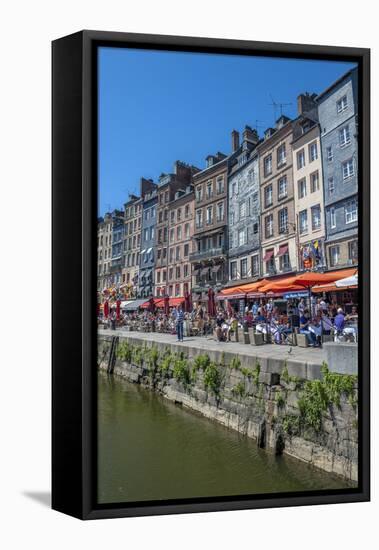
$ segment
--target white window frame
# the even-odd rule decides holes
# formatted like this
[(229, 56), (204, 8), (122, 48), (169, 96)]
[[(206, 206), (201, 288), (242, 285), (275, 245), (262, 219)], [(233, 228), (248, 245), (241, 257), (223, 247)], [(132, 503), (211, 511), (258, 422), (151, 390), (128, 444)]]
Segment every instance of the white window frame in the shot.
[(208, 206), (206, 210), (206, 223), (207, 225), (211, 225), (213, 222), (213, 205), (209, 206)]
[(224, 210), (224, 202), (221, 202), (217, 204), (217, 220), (218, 222), (223, 220), (225, 215)]
[(216, 190), (217, 194), (220, 194), (224, 192), (224, 177), (223, 175), (219, 175), (216, 179)]
[[(212, 198), (213, 194), (213, 182), (212, 180), (208, 180), (206, 184), (206, 197), (207, 199)], [(209, 191), (210, 189), (210, 193)]]
[(350, 130), (348, 125), (345, 126), (339, 130), (339, 143), (341, 148), (348, 146), (351, 143)]
[[(272, 237), (274, 233), (273, 229), (273, 214), (270, 214), (265, 217), (265, 236), (266, 238), (270, 238)], [(268, 231), (267, 229), (269, 228), (270, 230)]]
[[(279, 233), (286, 233), (288, 230), (288, 209), (286, 208), (281, 208), (278, 213), (279, 221), (278, 225), (279, 227)], [(284, 221), (286, 223), (283, 223), (283, 219)]]
[[(273, 203), (273, 191), (272, 184), (270, 184), (266, 186), (264, 190), (264, 201), (265, 207), (268, 207), (272, 205)], [(267, 197), (270, 196), (270, 201), (267, 200)]]
[(270, 154), (265, 157), (264, 158), (264, 176), (267, 176), (271, 174), (272, 172), (272, 154)]
[(313, 161), (317, 160), (318, 156), (318, 150), (317, 143), (316, 141), (309, 144), (308, 149), (309, 158), (309, 162), (313, 162)]
[[(238, 246), (242, 246), (246, 244), (247, 242), (247, 229), (246, 227), (244, 228), (239, 230), (238, 233)], [(242, 240), (241, 238), (242, 235)]]
[[(313, 193), (319, 190), (320, 188), (320, 183), (319, 172), (317, 169), (316, 171), (310, 174), (310, 192)], [(317, 184), (315, 187), (314, 183), (316, 180)]]
[(284, 143), (277, 148), (277, 165), (278, 167), (284, 165), (286, 162), (286, 144)]
[(345, 206), (345, 223), (348, 224), (353, 223), (358, 221), (358, 208), (357, 201), (355, 199), (348, 201)]
[(298, 198), (301, 199), (306, 197), (307, 193), (306, 177), (305, 179), (305, 177), (298, 180)]
[[(287, 176), (282, 176), (278, 181), (278, 199), (281, 199), (286, 197), (288, 192), (287, 191)], [(281, 187), (284, 182), (284, 190), (285, 191), (281, 190)]]
[[(300, 234), (302, 234), (307, 233), (308, 229), (308, 214), (307, 209), (305, 209), (299, 212), (299, 230)], [(306, 221), (305, 222), (305, 223), (302, 222)]]
[[(340, 245), (334, 245), (329, 248), (329, 258), (331, 265), (331, 267), (337, 266), (339, 264), (340, 254)], [(334, 259), (335, 257), (336, 261), (334, 261)]]
[(338, 114), (344, 112), (348, 107), (347, 95), (345, 93), (345, 95), (338, 99), (336, 103), (337, 112)]
[(331, 207), (330, 210), (330, 226), (332, 229), (336, 228), (336, 214), (335, 207)]
[[(245, 278), (248, 277), (248, 259), (246, 258), (242, 258), (240, 261), (240, 268), (241, 278)], [(247, 266), (246, 267), (245, 275), (243, 272), (243, 265)]]
[[(252, 276), (259, 274), (259, 256), (256, 254), (251, 257), (251, 270)], [(257, 269), (254, 269), (255, 268)]]
[[(312, 207), (311, 208), (311, 217), (312, 229), (313, 231), (318, 230), (321, 228), (321, 207), (319, 204)], [(318, 213), (318, 223), (317, 225), (314, 223), (315, 219), (314, 215), (317, 211)]]
[(197, 186), (196, 187), (196, 201), (198, 202), (202, 201), (203, 195), (203, 185), (201, 184)]
[(196, 211), (196, 227), (198, 228), (202, 227), (203, 223), (203, 211), (204, 210), (200, 209)]
[(302, 150), (298, 151), (296, 156), (297, 162), (297, 169), (303, 169), (301, 168), (305, 167), (305, 153), (304, 149), (300, 149)]
[[(343, 162), (342, 163), (342, 170), (343, 180), (347, 180), (355, 175), (355, 170), (354, 161), (352, 157), (351, 158)], [(347, 168), (346, 175), (345, 174), (345, 168)]]

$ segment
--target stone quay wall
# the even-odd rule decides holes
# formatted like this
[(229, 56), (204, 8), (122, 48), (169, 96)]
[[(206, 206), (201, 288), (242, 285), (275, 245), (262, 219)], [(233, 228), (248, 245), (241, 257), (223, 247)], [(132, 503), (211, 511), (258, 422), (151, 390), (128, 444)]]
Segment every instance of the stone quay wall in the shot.
[[(205, 352), (194, 347), (142, 340), (125, 332), (112, 343), (112, 336), (98, 335), (98, 368), (106, 370), (158, 393), (175, 402), (256, 440), (258, 445), (278, 454), (285, 453), (327, 472), (335, 474), (354, 484), (358, 478), (358, 426), (357, 379), (355, 375), (331, 373), (326, 365), (306, 364), (296, 361), (273, 359), (241, 354), (237, 355), (210, 349)], [(113, 361), (109, 359), (113, 349)]]

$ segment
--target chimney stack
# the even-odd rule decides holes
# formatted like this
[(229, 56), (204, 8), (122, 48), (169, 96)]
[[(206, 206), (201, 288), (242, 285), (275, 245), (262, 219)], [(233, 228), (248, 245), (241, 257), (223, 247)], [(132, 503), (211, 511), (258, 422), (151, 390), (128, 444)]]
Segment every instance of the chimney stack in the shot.
[(298, 115), (301, 115), (312, 110), (315, 106), (315, 100), (316, 94), (312, 94), (312, 95), (307, 92), (306, 92), (302, 94), (300, 94), (297, 98), (297, 103)]
[(244, 130), (243, 133), (243, 141), (249, 142), (255, 144), (259, 141), (259, 138), (256, 130), (251, 128), (251, 127), (246, 125)]
[(235, 152), (239, 147), (239, 141), (240, 135), (239, 137), (239, 132), (235, 130), (234, 129), (231, 133), (232, 139), (232, 152)]
[(152, 179), (148, 179), (141, 177), (140, 182), (140, 193), (142, 198), (144, 198), (144, 196), (152, 191), (157, 187), (155, 183), (154, 183)]

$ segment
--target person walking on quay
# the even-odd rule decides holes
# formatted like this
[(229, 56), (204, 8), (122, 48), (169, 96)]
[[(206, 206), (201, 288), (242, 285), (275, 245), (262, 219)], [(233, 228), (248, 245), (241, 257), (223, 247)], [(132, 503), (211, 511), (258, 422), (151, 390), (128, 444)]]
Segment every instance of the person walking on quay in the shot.
[(183, 333), (184, 317), (184, 313), (181, 305), (179, 305), (176, 311), (177, 336), (178, 340), (179, 341), (183, 341)]
[(113, 308), (112, 310), (110, 319), (111, 323), (111, 330), (115, 330), (116, 328), (116, 313)]

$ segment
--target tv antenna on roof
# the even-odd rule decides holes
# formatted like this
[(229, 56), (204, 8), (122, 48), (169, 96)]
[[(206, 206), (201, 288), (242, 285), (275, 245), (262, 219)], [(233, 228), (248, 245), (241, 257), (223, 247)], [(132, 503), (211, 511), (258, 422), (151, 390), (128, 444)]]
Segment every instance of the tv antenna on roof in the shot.
[(268, 124), (267, 124), (264, 122), (257, 119), (255, 119), (255, 121), (254, 128), (258, 131), (259, 128), (267, 128)]
[(106, 207), (107, 212), (111, 212), (111, 205), (112, 204), (108, 203), (107, 202)]
[(271, 94), (269, 94), (270, 96), (271, 102), (269, 105), (273, 106), (275, 121), (278, 119), (278, 109), (280, 112), (280, 116), (284, 115), (283, 114), (283, 107), (286, 106), (292, 105), (292, 103), (286, 103), (276, 102), (273, 98)]

